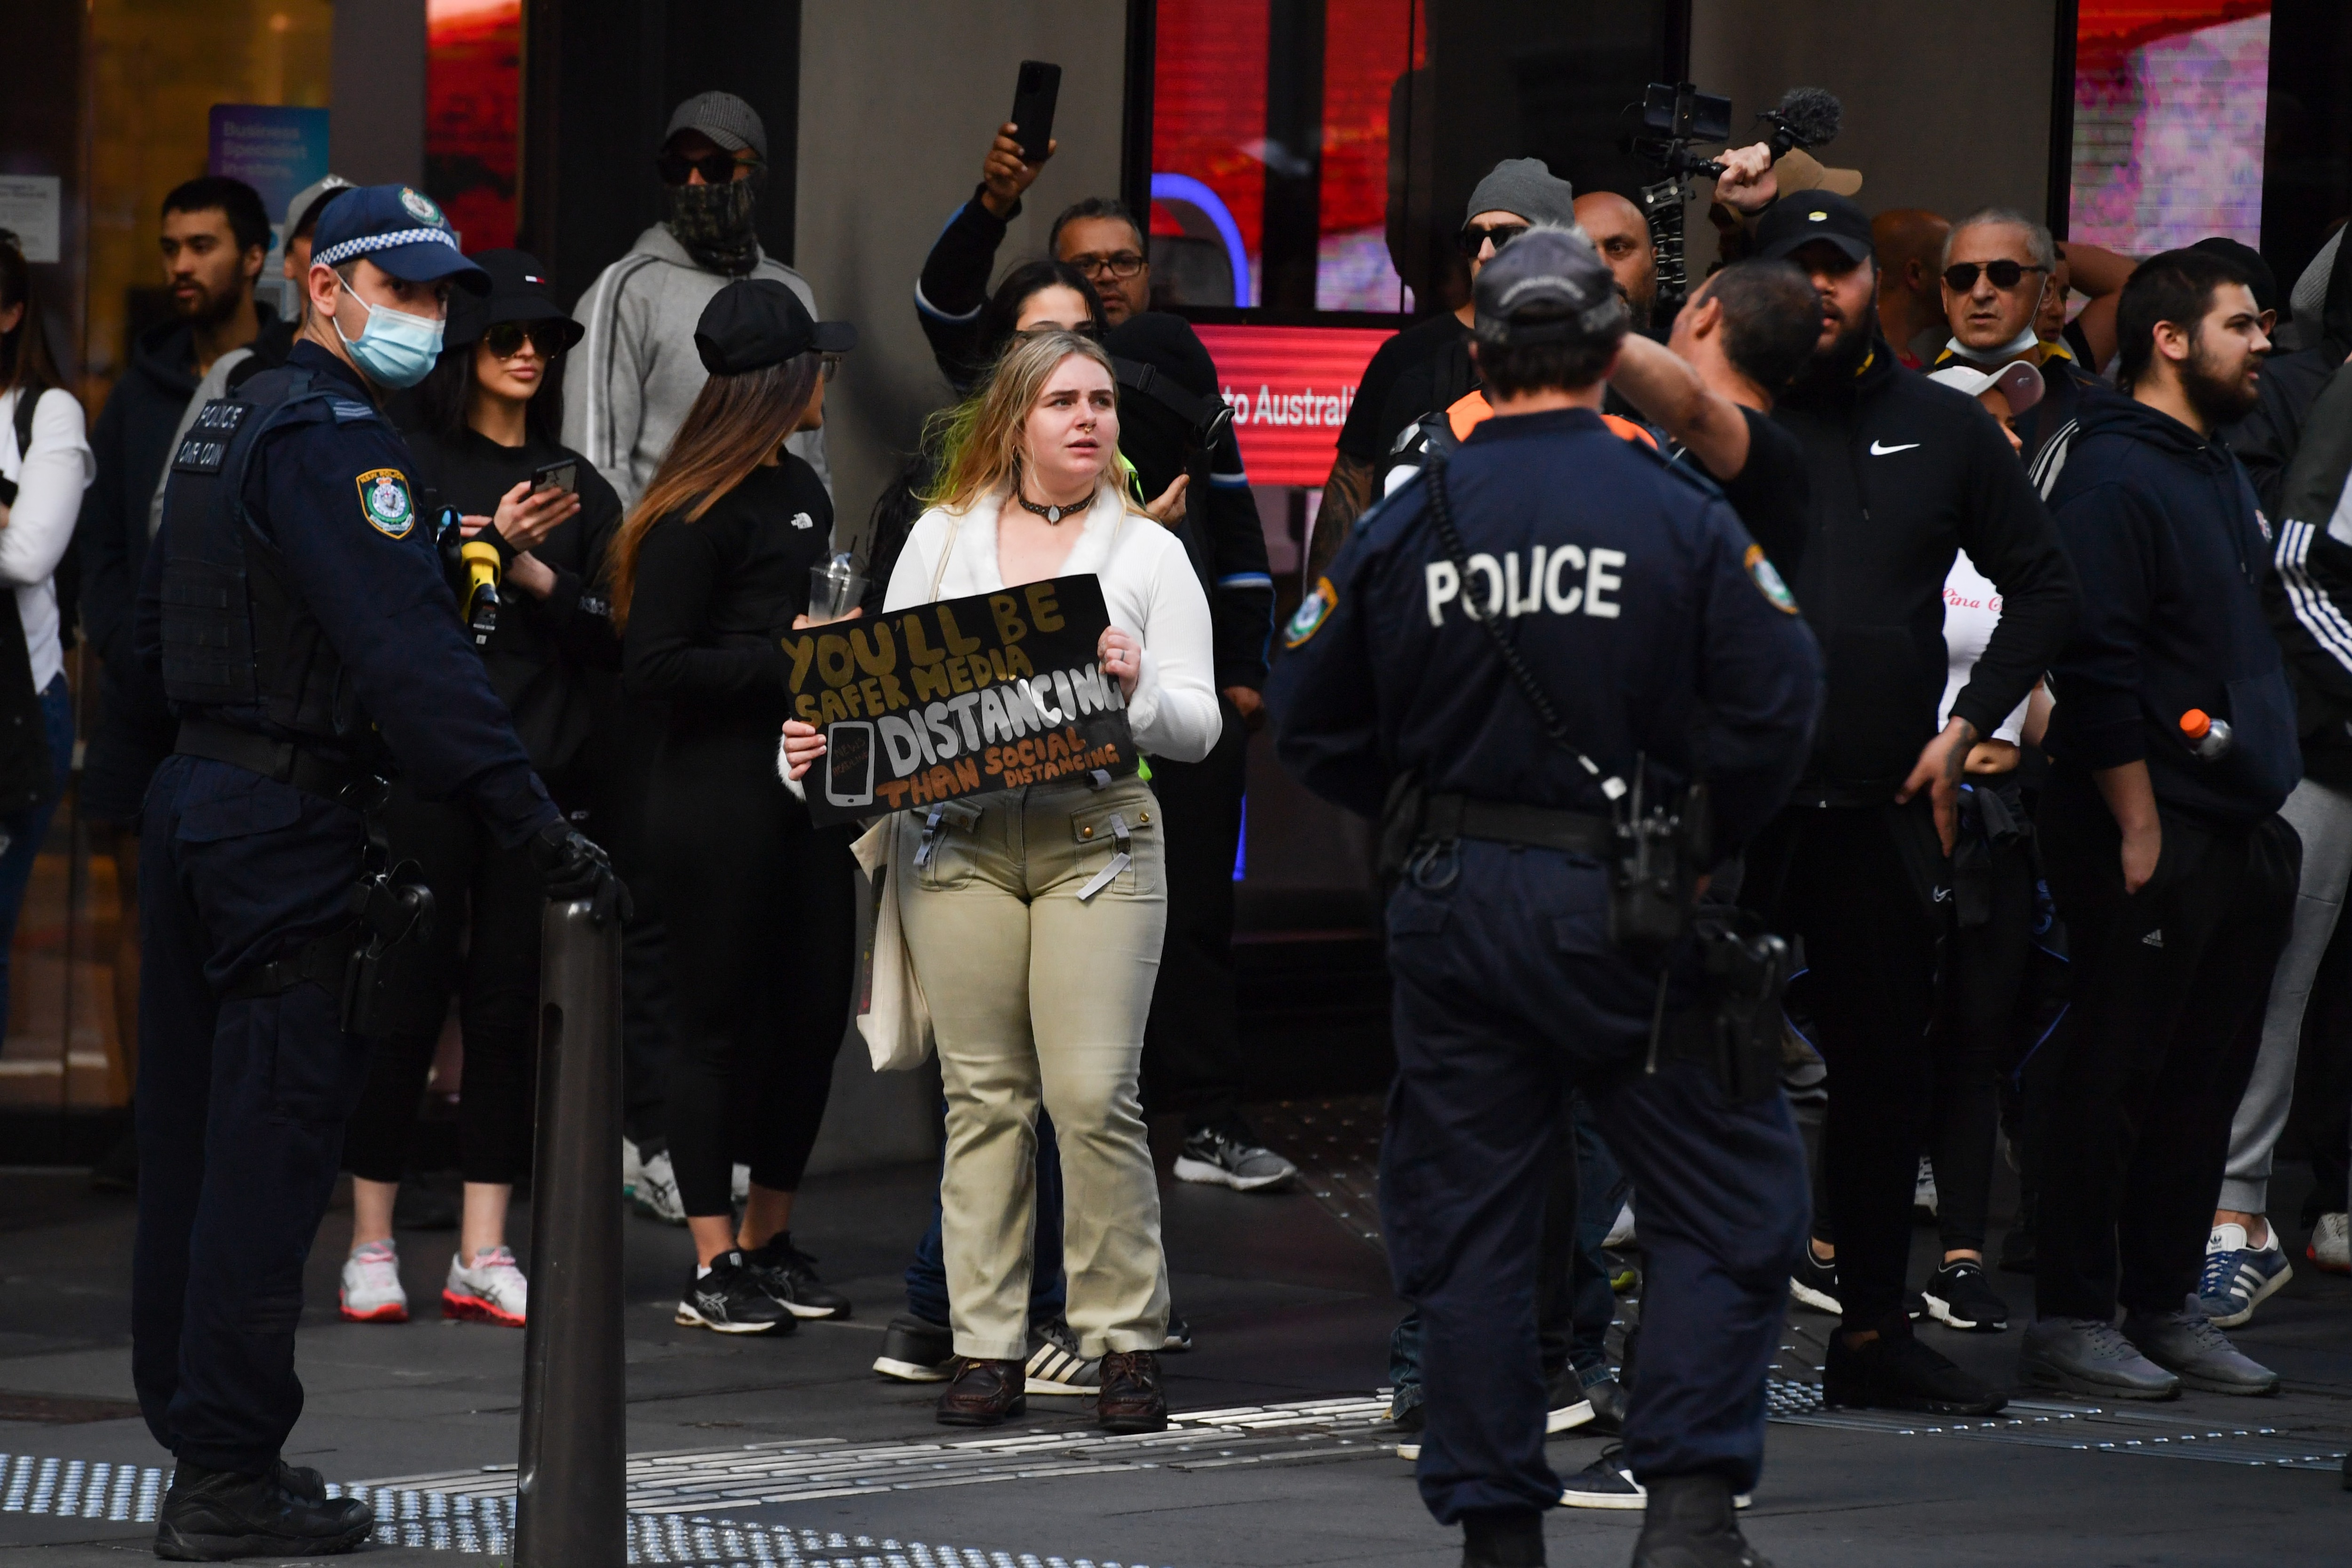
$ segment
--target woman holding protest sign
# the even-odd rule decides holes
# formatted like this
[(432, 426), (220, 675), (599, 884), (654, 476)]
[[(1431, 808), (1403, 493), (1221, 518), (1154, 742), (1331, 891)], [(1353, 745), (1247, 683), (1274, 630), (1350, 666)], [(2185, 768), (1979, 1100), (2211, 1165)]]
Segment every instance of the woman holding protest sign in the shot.
[[(1167, 1417), (1157, 1363), (1169, 1308), (1156, 1186), (1138, 1094), (1141, 1047), (1166, 915), (1158, 807), (1144, 779), (1105, 770), (953, 798), (903, 818), (889, 875), (900, 879), (904, 937), (933, 1021), (949, 1106), (941, 1201), (958, 1374), (938, 1406), (943, 1424), (992, 1426), (1024, 1410), (1034, 1116), (1041, 1101), (1057, 1129), (1066, 1196), (1066, 1317), (1085, 1356), (1104, 1356), (1097, 1420), (1111, 1431), (1160, 1430)], [(1133, 749), (1184, 762), (1204, 758), (1221, 732), (1207, 602), (1180, 541), (1130, 498), (1118, 457), (1117, 388), (1110, 361), (1096, 341), (1068, 331), (1040, 331), (1011, 344), (978, 402), (959, 412), (935, 490), (893, 571), (887, 611), (983, 594), (1034, 619), (1041, 602), (1072, 623), (1097, 585), (1104, 613), (1090, 669), (1028, 683), (1031, 702), (1067, 714), (1090, 680), (1115, 682)], [(816, 727), (796, 720), (784, 726), (786, 766), (797, 780), (826, 752)], [(938, 726), (939, 753), (950, 759), (953, 731)], [(1021, 714), (1018, 671), (1003, 707)]]
[[(668, 1143), (698, 1262), (676, 1321), (727, 1333), (790, 1333), (797, 1318), (846, 1315), (848, 1300), (824, 1285), (789, 1236), (793, 1197), (829, 1096), (833, 1061), (846, 1028), (856, 938), (852, 862), (845, 829), (813, 827), (806, 808), (780, 784), (774, 767), (777, 730), (788, 713), (779, 635), (807, 621), (812, 570), (828, 562), (834, 514), (819, 476), (782, 444), (790, 434), (822, 424), (824, 377), (856, 337), (846, 323), (816, 323), (783, 284), (756, 278), (721, 289), (699, 318), (695, 341), (709, 377), (614, 548), (612, 612), (624, 634), (624, 676), (632, 692), (666, 703), (669, 715), (648, 798), (646, 836), (666, 920), (677, 1021), (667, 1103)], [(731, 1210), (730, 1161), (750, 1164), (751, 1197), (739, 1228)]]

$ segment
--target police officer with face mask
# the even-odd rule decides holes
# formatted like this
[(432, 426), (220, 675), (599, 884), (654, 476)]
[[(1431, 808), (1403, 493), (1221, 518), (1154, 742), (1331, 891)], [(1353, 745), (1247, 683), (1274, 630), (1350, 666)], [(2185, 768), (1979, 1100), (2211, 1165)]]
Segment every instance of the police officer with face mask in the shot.
[(342, 1140), (404, 951), (435, 912), (404, 867), (386, 864), (376, 810), (388, 771), (404, 771), (425, 795), (466, 800), (506, 843), (528, 845), (554, 897), (593, 899), (602, 919), (626, 903), (600, 850), (568, 827), (551, 802), (462, 628), (412, 486), (412, 458), (379, 406), (387, 390), (415, 385), (436, 362), (449, 287), (486, 287), (435, 203), (412, 188), (386, 185), (349, 191), (326, 212), (314, 235), (308, 323), (287, 361), (204, 408), (178, 448), (138, 602), (137, 653), (160, 676), (179, 723), (176, 751), (158, 770), (146, 799), (142, 851), (139, 1225), (134, 1262), (133, 1378), (149, 1427), (177, 1461), (158, 1522), (157, 1555), (183, 1561), (351, 1551), (373, 1528), (364, 1500), (326, 1498), (317, 1471), (286, 1466), (279, 1452), (303, 1403), (292, 1362), (304, 1260), (333, 1187)]
[(1427, 1403), (1418, 1479), (1438, 1521), (1465, 1525), (1465, 1568), (1521, 1568), (1544, 1562), (1541, 1516), (1563, 1493), (1544, 1456), (1546, 1401), (1537, 1336), (1536, 1255), (1562, 1096), (1583, 1090), (1638, 1192), (1649, 1267), (1641, 1348), (1625, 1427), (1623, 1507), (1648, 1507), (1635, 1563), (1696, 1568), (1761, 1565), (1733, 1519), (1760, 1465), (1766, 1371), (1780, 1334), (1784, 1272), (1803, 1239), (1808, 1205), (1802, 1151), (1778, 1083), (1777, 944), (1693, 915), (1705, 869), (1770, 816), (1801, 768), (1821, 690), (1818, 653), (1784, 586), (1713, 486), (1609, 430), (1599, 409), (1629, 321), (1608, 268), (1580, 231), (1538, 226), (1514, 240), (1476, 279), (1474, 349), (1496, 413), (1367, 515), (1286, 629), (1269, 692), (1282, 759), (1315, 791), (1381, 822), (1398, 1069), (1382, 1153), (1381, 1204), (1399, 1292), (1422, 1313)]

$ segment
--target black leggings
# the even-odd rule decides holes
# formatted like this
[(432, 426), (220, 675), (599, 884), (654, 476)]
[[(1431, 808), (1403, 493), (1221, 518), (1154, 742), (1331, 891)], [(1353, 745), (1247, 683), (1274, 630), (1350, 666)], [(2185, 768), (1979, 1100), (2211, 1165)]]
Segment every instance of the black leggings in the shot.
[(2020, 1046), (2021, 1000), (2032, 944), (2035, 869), (2030, 844), (2018, 838), (1990, 848), (1990, 906), (1982, 924), (1964, 925), (1957, 907), (1948, 922), (1941, 1005), (1930, 1036), (1935, 1043), (1935, 1089), (1929, 1147), (1936, 1180), (1940, 1236), (1945, 1251), (1983, 1249), (1999, 1111), (1999, 1077), (2014, 1063)]
[(805, 809), (784, 789), (775, 774), (776, 734), (754, 729), (668, 737), (653, 772), (646, 830), (665, 921), (676, 1026), (666, 1115), (667, 1141), (686, 1212), (698, 1217), (730, 1214), (730, 1166), (740, 1157), (760, 1186), (789, 1192), (798, 1187), (829, 1096), (834, 1063), (848, 1022), (856, 952), (856, 902), (846, 828), (812, 829)]
[(416, 861), (435, 897), (435, 920), (414, 970), (416, 979), (394, 1033), (376, 1045), (367, 1086), (345, 1134), (344, 1164), (357, 1177), (383, 1183), (401, 1180), (424, 1090), (453, 990), (459, 998), (465, 1051), (459, 1109), (459, 1148), (463, 1178), (469, 1183), (511, 1184), (527, 1176), (530, 1167), (535, 1076), (534, 1014), (538, 991), (544, 883), (523, 848), (505, 849), (466, 806), (420, 800), (405, 783), (396, 783), (384, 814), (394, 857)]

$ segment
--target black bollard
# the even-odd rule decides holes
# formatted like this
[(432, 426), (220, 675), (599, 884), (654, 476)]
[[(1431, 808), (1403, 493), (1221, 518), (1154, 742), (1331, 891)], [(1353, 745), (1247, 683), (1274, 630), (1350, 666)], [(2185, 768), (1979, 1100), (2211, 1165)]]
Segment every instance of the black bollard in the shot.
[(620, 924), (594, 925), (588, 902), (550, 903), (544, 915), (537, 1122), (529, 1302), (517, 1508), (516, 1568), (622, 1568), (627, 1562), (621, 1204), (616, 1184), (621, 1131)]

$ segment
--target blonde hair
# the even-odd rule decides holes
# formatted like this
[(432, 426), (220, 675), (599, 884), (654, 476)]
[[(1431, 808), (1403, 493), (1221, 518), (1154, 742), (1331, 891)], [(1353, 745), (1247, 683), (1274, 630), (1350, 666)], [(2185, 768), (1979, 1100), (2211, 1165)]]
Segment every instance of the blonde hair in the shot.
[[(925, 505), (961, 514), (985, 497), (1010, 493), (1014, 486), (1026, 420), (1054, 373), (1072, 356), (1097, 363), (1111, 380), (1114, 400), (1118, 392), (1116, 371), (1108, 353), (1093, 339), (1058, 329), (1015, 336), (1002, 353), (979, 390), (962, 403), (931, 417), (927, 434), (938, 443), (940, 457), (932, 486), (919, 497)], [(1119, 479), (1126, 465), (1115, 449), (1103, 475), (1132, 512), (1141, 512)]]

